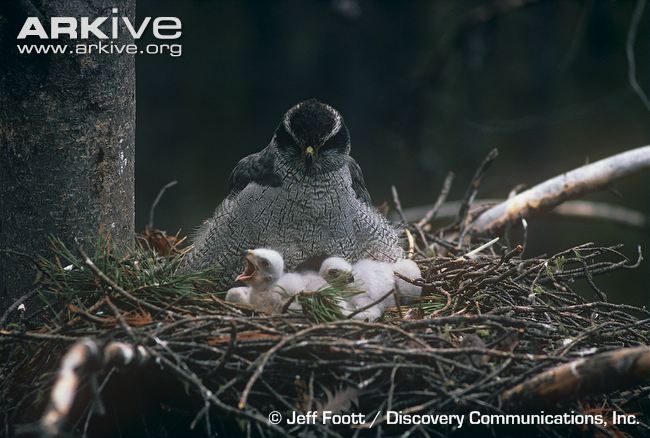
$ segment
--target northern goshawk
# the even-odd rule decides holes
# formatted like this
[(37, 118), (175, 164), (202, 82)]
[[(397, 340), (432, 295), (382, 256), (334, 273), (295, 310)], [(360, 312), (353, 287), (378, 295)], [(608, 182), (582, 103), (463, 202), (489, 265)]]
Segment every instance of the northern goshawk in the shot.
[(187, 272), (215, 265), (222, 269), (217, 282), (222, 286), (231, 286), (242, 266), (242, 252), (248, 249), (261, 247), (275, 249), (283, 255), (287, 269), (292, 270), (303, 263), (332, 256), (339, 256), (353, 262), (360, 259), (395, 260), (402, 255), (397, 232), (380, 213), (373, 208), (359, 165), (349, 154), (351, 146), (348, 130), (339, 112), (330, 106), (313, 99), (298, 104), (287, 111), (266, 148), (242, 159), (235, 167), (230, 177), (227, 197), (216, 210), (213, 217), (205, 222), (194, 237), (194, 249), (187, 255), (181, 270)]

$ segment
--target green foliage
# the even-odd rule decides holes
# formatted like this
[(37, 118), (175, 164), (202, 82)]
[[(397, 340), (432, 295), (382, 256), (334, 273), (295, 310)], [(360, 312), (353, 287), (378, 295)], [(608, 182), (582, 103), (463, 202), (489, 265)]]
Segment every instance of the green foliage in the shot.
[[(182, 258), (180, 254), (164, 256), (159, 254), (145, 243), (139, 242), (127, 253), (114, 249), (108, 240), (101, 239), (94, 245), (95, 251), (89, 258), (92, 263), (111, 280), (132, 295), (149, 303), (163, 307), (177, 305), (181, 303), (203, 305), (210, 307), (211, 294), (222, 295), (224, 292), (216, 291), (210, 278), (214, 278), (215, 270), (211, 269), (181, 275), (176, 272)], [(38, 279), (38, 294), (55, 316), (62, 305), (73, 304), (81, 308), (85, 308), (108, 294), (119, 299), (119, 294), (93, 272), (80, 252), (71, 250), (59, 239), (52, 237), (49, 242), (53, 256), (49, 258), (40, 257), (38, 261), (39, 275)]]
[(432, 295), (425, 298), (421, 298), (419, 306), (423, 311), (424, 315), (429, 315), (443, 308), (446, 302), (444, 298), (437, 295)]
[[(559, 256), (549, 261), (545, 266), (546, 273), (551, 279), (555, 280), (554, 274), (561, 273), (566, 262), (566, 258), (563, 256)], [(576, 255), (578, 255), (578, 259), (580, 259), (578, 251), (575, 251)]]
[(296, 299), (301, 308), (304, 315), (312, 321), (321, 322), (329, 322), (346, 318), (340, 306), (341, 301), (363, 292), (362, 290), (344, 286), (333, 286), (329, 285), (321, 288), (313, 292), (306, 291), (297, 295)]

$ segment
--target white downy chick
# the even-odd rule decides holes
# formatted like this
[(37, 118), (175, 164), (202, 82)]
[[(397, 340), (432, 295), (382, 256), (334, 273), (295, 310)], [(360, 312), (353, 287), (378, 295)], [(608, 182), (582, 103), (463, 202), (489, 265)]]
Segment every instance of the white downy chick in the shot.
[[(359, 261), (353, 266), (345, 260), (339, 257), (331, 257), (324, 261), (319, 272), (322, 277), (335, 287), (342, 287), (348, 284), (364, 292), (344, 299), (341, 307), (345, 314), (349, 314), (376, 301), (394, 288), (394, 279), (392, 267), (387, 263), (366, 259)], [(384, 300), (357, 314), (352, 318), (362, 320), (374, 320), (380, 317), (386, 307), (394, 304), (394, 298), (390, 296)]]
[[(341, 257), (330, 257), (323, 261), (319, 270), (320, 277), (333, 287), (342, 288), (348, 286), (352, 288), (354, 281), (354, 277), (351, 264)], [(346, 316), (350, 314), (356, 310), (354, 296), (343, 299), (339, 299), (338, 304), (341, 309), (342, 313)], [(365, 319), (365, 316), (360, 313), (352, 318)], [(365, 295), (365, 293), (361, 293), (360, 295)]]
[(276, 284), (276, 289), (282, 294), (289, 296), (289, 297), (297, 294), (303, 291), (315, 291), (326, 285), (326, 281), (317, 274), (313, 272), (292, 272), (283, 275)]
[[(243, 272), (237, 277), (237, 281), (241, 281), (248, 286), (245, 288), (234, 288), (228, 291), (226, 301), (241, 302), (236, 300), (242, 300), (256, 309), (262, 311), (269, 313), (276, 313), (280, 311), (282, 304), (282, 300), (279, 294), (273, 290), (274, 287), (282, 275), (284, 270), (284, 262), (282, 256), (276, 251), (264, 248), (245, 251), (245, 267)], [(245, 289), (248, 289), (247, 294)]]
[[(394, 271), (410, 279), (416, 279), (421, 278), (421, 271), (418, 265), (413, 260), (407, 259), (401, 259), (391, 265)], [(395, 286), (401, 298), (405, 298), (403, 304), (408, 304), (409, 299), (420, 297), (422, 293), (422, 288), (412, 284), (396, 276), (395, 279)]]
[(352, 270), (352, 265), (344, 259), (340, 257), (331, 257), (324, 260), (321, 265), (319, 272), (319, 274), (326, 282), (335, 287), (337, 286), (342, 287), (354, 282), (354, 276)]
[[(381, 298), (395, 288), (395, 284), (393, 270), (391, 265), (387, 263), (368, 259), (363, 259), (353, 265), (354, 285), (358, 288), (365, 291), (366, 295), (362, 294), (357, 296), (363, 303), (357, 304), (357, 308), (362, 307)], [(394, 296), (391, 294), (382, 301), (368, 309), (358, 315), (363, 319), (367, 318), (371, 321), (380, 317), (386, 308), (395, 305)]]
[(250, 301), (249, 297), (251, 288), (247, 286), (241, 287), (236, 287), (229, 289), (226, 295), (225, 300), (229, 302), (244, 304), (249, 304)]
[[(283, 275), (278, 281), (274, 288), (275, 291), (286, 300), (304, 291), (315, 291), (326, 285), (326, 281), (317, 274), (313, 272), (291, 272)], [(296, 310), (300, 310), (301, 308), (300, 304), (295, 300), (290, 304), (289, 309)]]

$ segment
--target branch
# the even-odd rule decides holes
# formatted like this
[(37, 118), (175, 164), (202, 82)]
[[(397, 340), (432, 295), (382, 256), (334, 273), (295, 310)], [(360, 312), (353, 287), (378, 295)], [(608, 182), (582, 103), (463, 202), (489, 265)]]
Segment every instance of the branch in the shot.
[(129, 292), (125, 290), (98, 268), (85, 252), (81, 246), (79, 246), (78, 250), (82, 257), (84, 262), (96, 276), (110, 288), (127, 299), (151, 310), (157, 312), (165, 313), (165, 314), (178, 316), (176, 313), (168, 309), (164, 309), (145, 300), (140, 299), (136, 297)]
[(376, 300), (371, 302), (368, 304), (358, 309), (346, 316), (346, 319), (350, 319), (357, 315), (358, 314), (382, 302), (386, 299), (391, 295), (395, 294), (395, 290), (394, 288)]
[(646, 0), (637, 0), (631, 21), (627, 36), (626, 49), (626, 53), (628, 64), (628, 80), (631, 87), (637, 95), (647, 110), (650, 110), (650, 100), (637, 79), (635, 51), (635, 44), (639, 26), (645, 6)]
[(590, 394), (607, 393), (636, 385), (650, 378), (650, 347), (645, 346), (616, 350), (569, 362), (549, 369), (503, 392), (501, 398), (505, 407), (530, 408), (548, 406), (560, 402), (571, 401)]
[[(553, 209), (549, 213), (557, 216), (592, 219), (608, 221), (631, 227), (640, 228), (646, 228), (650, 227), (650, 218), (636, 210), (620, 206), (607, 203), (576, 200), (574, 201), (567, 201)], [(437, 211), (436, 219), (448, 219), (455, 218), (458, 213), (461, 201), (444, 202)], [(429, 205), (422, 206), (412, 207), (404, 210), (405, 217), (410, 222), (415, 222), (432, 207)], [(495, 205), (505, 201), (504, 199), (476, 199), (474, 205)]]
[(471, 225), (470, 231), (477, 233), (497, 232), (503, 229), (507, 223), (516, 221), (521, 217), (527, 218), (549, 210), (569, 199), (573, 199), (590, 192), (596, 191), (621, 178), (646, 169), (650, 168), (650, 146), (644, 146), (586, 165), (541, 183), (491, 208), (480, 215)]
[(401, 202), (399, 196), (399, 195), (395, 186), (391, 186), (391, 190), (395, 207), (396, 210), (403, 224), (406, 224), (406, 220), (402, 210)]
[(454, 173), (450, 171), (444, 181), (443, 186), (439, 195), (435, 203), (425, 214), (418, 222), (417, 225), (419, 227), (424, 227), (428, 223), (432, 221), (436, 216), (441, 207), (445, 202), (451, 187), (454, 177)]
[(110, 342), (102, 348), (97, 341), (90, 339), (83, 339), (72, 346), (64, 356), (50, 395), (49, 405), (40, 421), (42, 434), (47, 437), (61, 436), (63, 429), (68, 421), (77, 394), (84, 379), (84, 374), (95, 372), (107, 366), (127, 366), (133, 363), (142, 365), (149, 357), (147, 351), (141, 346), (136, 347), (129, 344), (118, 342)]
[(459, 238), (458, 240), (459, 244), (463, 241), (463, 237), (468, 230), (468, 223), (470, 219), (469, 211), (478, 192), (480, 184), (485, 173), (493, 162), (498, 156), (498, 151), (496, 148), (491, 150), (489, 154), (485, 158), (475, 173), (466, 191), (463, 202), (460, 207), (458, 215), (458, 222), (460, 226)]
[[(33, 289), (18, 299), (10, 306), (9, 306), (0, 319), (0, 329), (3, 328), (11, 312), (15, 311), (17, 309), (28, 300), (38, 293), (38, 288), (33, 288)], [(25, 309), (23, 305), (23, 312)]]
[(551, 213), (564, 216), (601, 219), (632, 227), (643, 228), (648, 228), (650, 225), (650, 220), (643, 213), (620, 206), (603, 203), (584, 201), (570, 201), (560, 205), (553, 209)]
[(168, 183), (162, 187), (157, 195), (150, 208), (149, 215), (149, 220), (148, 227), (152, 230), (154, 227), (154, 220), (155, 210), (162, 197), (166, 191), (168, 189), (175, 186), (179, 182), (175, 180)]

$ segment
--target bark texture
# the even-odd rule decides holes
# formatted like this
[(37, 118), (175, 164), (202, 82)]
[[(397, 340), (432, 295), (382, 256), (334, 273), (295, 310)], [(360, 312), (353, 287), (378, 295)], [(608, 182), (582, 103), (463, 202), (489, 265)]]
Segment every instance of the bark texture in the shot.
[[(49, 18), (53, 16), (91, 17), (112, 16), (111, 8), (119, 8), (118, 16), (127, 16), (134, 20), (136, 0), (56, 0), (45, 2), (21, 0), (0, 4), (0, 172), (0, 248), (23, 252), (32, 255), (47, 253), (48, 235), (54, 235), (73, 245), (76, 237), (90, 246), (101, 233), (109, 234), (115, 245), (132, 244), (134, 233), (134, 202), (135, 68), (133, 55), (103, 54), (78, 55), (68, 54), (18, 54), (16, 37), (27, 16), (38, 16), (49, 33)], [(5, 309), (12, 300), (23, 294), (34, 280), (34, 270), (28, 261), (4, 254), (0, 252), (0, 308)], [(67, 44), (71, 47), (82, 41), (63, 38), (48, 44)], [(33, 37), (24, 41), (28, 43), (49, 42)], [(121, 31), (119, 44), (130, 42)]]

